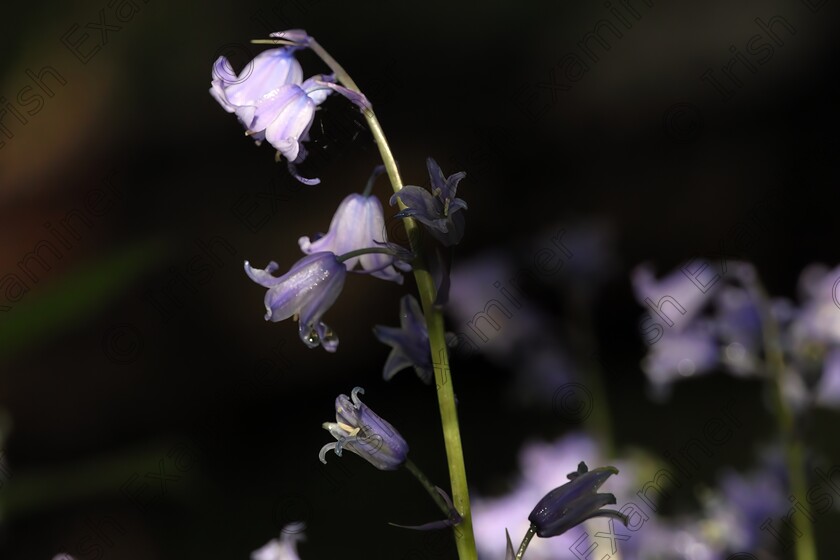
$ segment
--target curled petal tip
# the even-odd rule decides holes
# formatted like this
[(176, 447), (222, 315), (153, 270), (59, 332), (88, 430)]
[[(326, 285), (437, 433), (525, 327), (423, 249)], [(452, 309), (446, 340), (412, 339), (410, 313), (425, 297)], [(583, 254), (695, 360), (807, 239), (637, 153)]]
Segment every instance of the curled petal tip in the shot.
[[(320, 178), (307, 178), (302, 176), (297, 172), (297, 168), (293, 163), (289, 162), (287, 166), (290, 173), (295, 179), (304, 184), (310, 186), (314, 186), (320, 184)], [(279, 162), (280, 161), (281, 153), (278, 151), (276, 155), (275, 160)]]
[(356, 409), (359, 409), (362, 403), (357, 394), (365, 394), (364, 388), (360, 387), (355, 387), (351, 392), (351, 399)]
[(322, 447), (319, 453), (319, 459), (323, 464), (327, 464), (326, 457), (326, 453), (331, 450), (336, 448), (337, 443), (328, 443)]

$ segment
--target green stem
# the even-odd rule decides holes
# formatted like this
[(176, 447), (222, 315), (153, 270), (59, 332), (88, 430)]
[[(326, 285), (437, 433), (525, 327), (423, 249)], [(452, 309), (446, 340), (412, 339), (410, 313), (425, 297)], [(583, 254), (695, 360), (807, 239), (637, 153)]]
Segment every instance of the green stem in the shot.
[[(448, 353), (445, 339), (442, 312), (433, 305), (436, 296), (434, 282), (426, 267), (422, 265), (414, 267), (414, 273), (426, 319), (434, 367), (438, 398), (449, 470), (453, 503), (463, 520), (454, 530), (457, 550), (461, 560), (472, 560), (477, 558), (471, 515), (467, 481), (453, 387), (449, 375)], [(379, 122), (372, 109), (365, 109), (363, 112), (381, 156), (394, 192), (400, 191), (403, 185), (396, 162)], [(330, 68), (343, 86), (358, 93), (362, 93), (358, 86), (336, 60), (312, 38), (309, 46)], [(404, 224), (413, 252), (418, 253), (418, 226), (412, 218), (404, 218)], [(406, 208), (400, 203), (400, 209)]]
[(526, 550), (530, 542), (535, 534), (535, 529), (534, 525), (531, 525), (525, 535), (523, 539), (515, 556), (515, 560), (521, 560), (524, 556)]
[(579, 358), (582, 368), (586, 375), (587, 389), (591, 391), (591, 395), (581, 395), (585, 398), (591, 396), (591, 403), (592, 408), (588, 416), (582, 420), (590, 427), (593, 436), (599, 441), (606, 457), (611, 458), (615, 456), (614, 439), (612, 432), (612, 420), (610, 412), (610, 405), (605, 388), (603, 370), (599, 361), (594, 323), (588, 300), (581, 298), (570, 291), (567, 295), (567, 302), (570, 315), (569, 327), (566, 331), (566, 336), (578, 351)]
[[(772, 375), (771, 381), (778, 425), (782, 441), (788, 474), (790, 478), (790, 489), (793, 495), (803, 500), (807, 491), (807, 479), (805, 471), (805, 447), (796, 434), (796, 416), (784, 396), (783, 387), (785, 368), (785, 361), (780, 339), (778, 324), (772, 314), (766, 292), (752, 269), (745, 269), (737, 273), (740, 279), (752, 294), (760, 315), (766, 364)], [(795, 547), (795, 559), (800, 560), (816, 560), (817, 556), (813, 527), (808, 516), (793, 516)]]
[(420, 483), (426, 490), (441, 510), (448, 518), (451, 513), (448, 505), (436, 489), (436, 487), (414, 463), (410, 459), (406, 459), (404, 465), (407, 469)]

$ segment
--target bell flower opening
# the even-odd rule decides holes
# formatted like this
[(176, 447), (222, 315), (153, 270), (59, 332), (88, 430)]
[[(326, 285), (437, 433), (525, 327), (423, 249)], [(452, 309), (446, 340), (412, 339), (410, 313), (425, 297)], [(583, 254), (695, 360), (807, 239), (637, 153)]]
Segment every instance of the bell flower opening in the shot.
[(398, 213), (397, 217), (411, 217), (423, 224), (434, 238), (447, 247), (458, 244), (463, 236), (465, 224), (465, 219), (461, 210), (467, 210), (467, 205), (464, 200), (456, 197), (457, 185), (467, 175), (461, 171), (445, 178), (436, 160), (427, 157), (427, 164), (431, 185), (431, 192), (421, 187), (410, 185), (405, 186), (391, 197), (390, 203), (393, 207), (398, 200), (407, 207)]
[[(427, 325), (421, 307), (416, 298), (409, 294), (402, 297), (400, 301), (400, 328), (378, 325), (374, 326), (374, 334), (379, 341), (393, 348), (383, 367), (383, 378), (388, 381), (398, 372), (409, 367), (413, 367), (419, 378), (425, 383), (430, 383), (434, 373), (434, 366), (431, 354)], [(457, 344), (457, 338), (451, 333), (446, 333), (446, 345), (453, 346)]]

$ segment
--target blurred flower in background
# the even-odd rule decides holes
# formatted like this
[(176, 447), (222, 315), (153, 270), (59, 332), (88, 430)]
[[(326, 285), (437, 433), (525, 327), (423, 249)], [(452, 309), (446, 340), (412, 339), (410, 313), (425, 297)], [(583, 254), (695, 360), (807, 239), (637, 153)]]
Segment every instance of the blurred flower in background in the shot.
[[(633, 272), (632, 281), (639, 303), (648, 310), (641, 323), (644, 334), (650, 334), (647, 354), (641, 364), (655, 397), (662, 399), (668, 397), (670, 387), (674, 382), (718, 370), (737, 376), (766, 376), (764, 340), (759, 307), (743, 276), (756, 274), (747, 263), (730, 263), (730, 274), (718, 274), (713, 267), (702, 279), (696, 272), (711, 264), (701, 261), (690, 266), (684, 265), (661, 281), (655, 281), (649, 266), (642, 265)], [(840, 406), (840, 312), (835, 302), (837, 280), (840, 276), (840, 266), (832, 270), (823, 265), (810, 265), (802, 271), (799, 281), (799, 304), (781, 296), (769, 300), (770, 315), (779, 326), (781, 343), (787, 366), (784, 372), (783, 392), (790, 404), (799, 410), (814, 404), (830, 407)]]
[(273, 539), (265, 545), (251, 554), (251, 560), (300, 560), (297, 551), (297, 543), (305, 539), (303, 532), (305, 528), (304, 523), (294, 523), (286, 526), (282, 529), (280, 539)]

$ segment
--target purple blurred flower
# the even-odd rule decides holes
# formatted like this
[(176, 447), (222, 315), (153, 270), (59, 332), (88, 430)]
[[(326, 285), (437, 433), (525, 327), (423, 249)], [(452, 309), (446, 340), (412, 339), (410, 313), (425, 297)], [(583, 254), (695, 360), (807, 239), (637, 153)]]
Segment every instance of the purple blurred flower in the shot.
[(707, 272), (701, 277), (699, 273), (710, 267), (706, 262), (692, 263), (690, 273), (688, 264), (660, 280), (655, 279), (652, 268), (646, 264), (637, 266), (631, 277), (633, 288), (640, 305), (646, 309), (654, 318), (658, 317), (669, 327), (679, 330), (688, 325), (722, 285), (721, 277), (711, 271)]
[(281, 531), (281, 538), (272, 540), (262, 547), (251, 554), (251, 560), (300, 560), (297, 551), (297, 542), (305, 539), (303, 533), (304, 523), (295, 523), (286, 526)]
[(533, 525), (538, 536), (544, 538), (554, 537), (564, 533), (573, 527), (589, 519), (600, 516), (620, 519), (626, 526), (627, 517), (615, 510), (601, 509), (605, 505), (617, 503), (614, 494), (597, 492), (610, 476), (618, 473), (618, 469), (612, 466), (602, 467), (590, 471), (582, 460), (576, 471), (567, 475), (569, 481), (548, 493), (536, 505), (528, 518)]
[(743, 283), (744, 274), (753, 274), (752, 267), (744, 263), (735, 263), (731, 277), (724, 278), (703, 261), (692, 261), (658, 282), (653, 279), (652, 272), (644, 265), (636, 268), (632, 280), (637, 297), (656, 325), (645, 332), (660, 332), (649, 342), (648, 355), (642, 360), (642, 367), (652, 385), (655, 397), (667, 396), (670, 385), (675, 381), (710, 371), (722, 366), (731, 373), (738, 375), (753, 375), (761, 372), (760, 361), (763, 340), (758, 309), (749, 291), (742, 286), (732, 284), (732, 280)]
[(799, 287), (803, 301), (802, 309), (794, 320), (792, 327), (796, 342), (805, 340), (820, 342), (824, 344), (840, 344), (840, 311), (834, 297), (840, 296), (840, 290), (836, 285), (840, 275), (840, 266), (830, 270), (823, 265), (810, 265), (804, 269), (800, 276)]
[(834, 408), (840, 408), (840, 348), (834, 348), (827, 353), (824, 360), (824, 364), (822, 373), (815, 391), (815, 401), (817, 405)]
[(333, 304), (341, 292), (347, 272), (345, 265), (339, 262), (333, 253), (321, 252), (304, 257), (295, 263), (287, 273), (279, 277), (271, 275), (280, 267), (272, 260), (265, 269), (253, 269), (247, 260), (244, 265), (246, 274), (255, 282), (269, 289), (265, 296), (266, 320), (277, 322), (292, 317), (299, 319), (299, 334), (302, 341), (311, 349), (321, 345), (329, 352), (336, 351), (339, 340), (331, 328), (321, 321), (321, 317)]
[(226, 111), (235, 113), (246, 129), (246, 134), (254, 138), (258, 144), (265, 139), (288, 161), (291, 173), (302, 182), (309, 184), (318, 184), (319, 180), (302, 178), (297, 173), (295, 165), (305, 159), (306, 151), (300, 143), (308, 139), (308, 133), (314, 118), (315, 108), (322, 103), (333, 90), (335, 76), (317, 75), (303, 81), (302, 68), (294, 57), (294, 52), (301, 47), (289, 46), (264, 51), (258, 55), (236, 76), (227, 58), (220, 56), (213, 65), (210, 93)]
[(720, 350), (714, 335), (712, 321), (698, 320), (680, 332), (666, 331), (658, 341), (649, 347), (647, 355), (643, 358), (641, 366), (652, 386), (655, 398), (662, 398), (668, 395), (671, 384), (676, 381), (711, 371), (719, 364)]
[(838, 300), (840, 296), (840, 266), (831, 269), (821, 264), (811, 264), (803, 270), (799, 279), (799, 294), (802, 301), (801, 306), (793, 311), (784, 327), (785, 340), (789, 354), (788, 362), (791, 366), (786, 379), (786, 394), (796, 408), (800, 408), (807, 404), (836, 408), (840, 408), (840, 312)]
[(399, 201), (407, 207), (395, 215), (399, 217), (411, 217), (425, 225), (433, 237), (447, 247), (458, 244), (463, 236), (465, 223), (464, 216), (460, 211), (467, 209), (466, 201), (456, 197), (458, 183), (467, 175), (461, 171), (446, 178), (433, 158), (427, 158), (427, 166), (431, 183), (431, 193), (422, 187), (410, 185), (405, 186), (390, 198), (391, 207)]
[[(333, 217), (327, 234), (313, 241), (307, 236), (299, 238), (298, 242), (302, 251), (307, 254), (326, 251), (339, 255), (360, 249), (385, 245), (387, 241), (382, 205), (376, 197), (350, 193), (340, 204)], [(353, 269), (358, 263), (364, 271), (376, 277), (403, 284), (403, 276), (393, 266), (394, 256), (380, 253), (371, 253), (347, 259), (344, 263), (348, 271)]]
[(320, 450), (319, 459), (326, 464), (326, 453), (331, 450), (335, 450), (336, 455), (341, 456), (344, 449), (351, 451), (381, 470), (395, 470), (405, 462), (409, 448), (407, 443), (392, 425), (373, 412), (359, 399), (358, 394), (364, 392), (363, 388), (357, 387), (352, 390), (350, 398), (342, 394), (335, 400), (336, 423), (326, 422), (322, 425), (336, 438), (337, 442), (327, 444)]
[[(434, 366), (430, 349), (428, 332), (426, 322), (420, 305), (412, 295), (406, 295), (401, 298), (400, 305), (400, 328), (375, 325), (374, 334), (379, 341), (393, 348), (383, 368), (383, 378), (388, 381), (398, 372), (409, 367), (413, 367), (419, 378), (429, 384), (434, 374)], [(456, 341), (453, 335), (447, 334), (447, 343), (452, 346)]]

